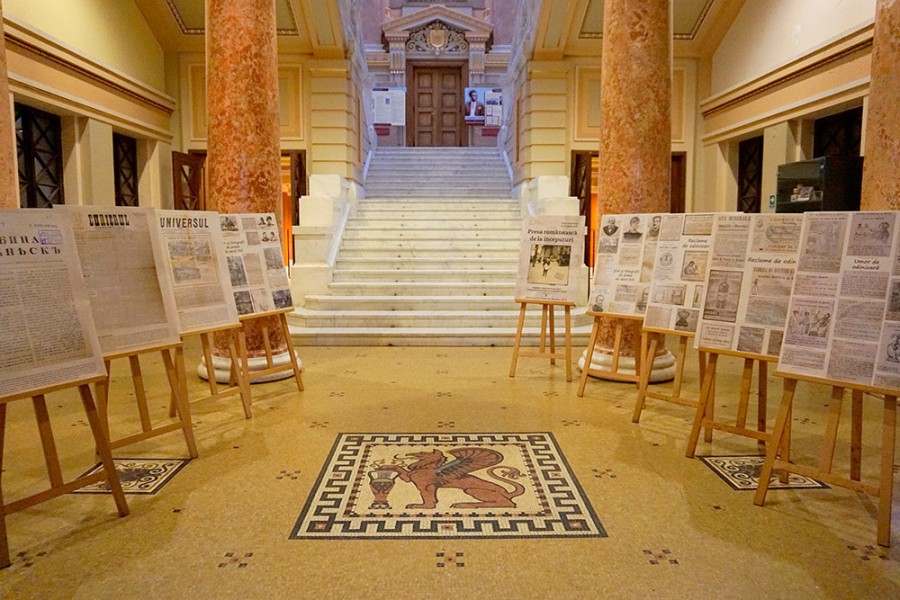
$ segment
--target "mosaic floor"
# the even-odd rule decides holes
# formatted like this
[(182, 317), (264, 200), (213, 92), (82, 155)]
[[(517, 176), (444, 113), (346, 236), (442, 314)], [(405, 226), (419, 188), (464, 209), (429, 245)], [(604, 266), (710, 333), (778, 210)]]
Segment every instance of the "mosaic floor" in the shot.
[[(515, 379), (508, 377), (510, 348), (300, 348), (306, 391), (298, 394), (291, 380), (253, 387), (253, 418), (245, 421), (238, 398), (199, 402), (191, 407), (200, 457), (183, 464), (188, 451), (178, 431), (115, 451), (129, 494), (130, 517), (118, 518), (109, 493), (71, 494), (6, 517), (13, 566), (0, 571), (0, 598), (204, 598), (417, 599), (501, 596), (512, 598), (900, 598), (900, 489), (895, 490), (893, 548), (875, 546), (875, 504), (869, 497), (840, 489), (772, 489), (763, 508), (752, 505), (752, 494), (736, 491), (754, 484), (756, 442), (717, 431), (713, 443), (700, 442), (697, 461), (683, 457), (692, 415), (687, 408), (649, 400), (638, 425), (631, 423), (635, 387), (591, 380), (582, 399), (576, 396), (578, 381), (565, 382), (565, 369), (534, 358), (521, 359)], [(47, 475), (29, 402), (10, 404), (2, 475), (4, 500), (13, 501), (43, 488)], [(96, 464), (90, 433), (76, 393), (48, 395), (48, 405), (65, 477), (75, 477)], [(792, 457), (815, 465), (829, 400), (828, 390), (799, 389), (794, 411)], [(124, 433), (141, 429), (126, 364), (114, 364), (110, 411), (111, 429)], [(875, 402), (863, 414), (863, 479), (878, 478), (879, 412)], [(152, 419), (165, 423), (169, 400), (158, 359), (142, 361)], [(721, 360), (716, 416), (735, 413), (741, 361)], [(834, 471), (846, 470), (849, 461), (848, 432), (840, 428)], [(717, 462), (740, 483), (732, 488), (708, 464)], [(685, 394), (696, 387), (696, 362), (690, 357)], [(192, 397), (205, 394), (203, 383), (191, 378)], [(781, 382), (771, 377), (769, 398), (778, 398)], [(198, 346), (188, 351), (190, 365), (200, 360)]]

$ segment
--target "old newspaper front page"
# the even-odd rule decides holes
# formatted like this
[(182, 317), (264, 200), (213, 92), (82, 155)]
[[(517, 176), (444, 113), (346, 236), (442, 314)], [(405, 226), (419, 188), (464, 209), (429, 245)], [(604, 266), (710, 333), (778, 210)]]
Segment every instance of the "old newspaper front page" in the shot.
[(516, 298), (543, 301), (576, 302), (579, 286), (578, 275), (583, 264), (584, 244), (584, 216), (530, 216), (524, 220), (522, 234), (516, 292)]
[(0, 333), (0, 399), (105, 375), (103, 359), (71, 227), (64, 215), (52, 209), (0, 209)]
[(227, 263), (218, 213), (209, 211), (192, 211), (158, 210), (157, 214), (161, 243), (167, 266), (167, 273), (171, 281), (179, 317), (181, 334), (239, 324)]
[(644, 321), (644, 327), (658, 330), (688, 333), (695, 333), (698, 324), (704, 289), (704, 285), (710, 261), (714, 213), (699, 213), (695, 214), (668, 214), (662, 216), (659, 238), (656, 249), (648, 303)]
[(68, 206), (55, 208), (68, 216), (73, 228), (93, 314), (104, 355), (126, 354), (154, 347), (179, 343), (178, 318), (171, 284), (165, 273), (166, 265), (162, 253), (156, 218), (153, 210), (148, 208), (85, 206)]
[(897, 212), (817, 212), (805, 214), (799, 263), (791, 295), (787, 328), (777, 370), (787, 374), (807, 375), (839, 382), (863, 384), (900, 391), (900, 260)]
[(803, 214), (752, 214), (719, 213), (715, 215), (708, 274), (704, 280), (703, 299), (695, 344), (698, 348), (727, 350), (762, 356), (777, 356), (781, 350), (790, 292), (797, 263)]
[(590, 311), (630, 315), (644, 315), (649, 301), (650, 285), (657, 246), (662, 235), (663, 214), (606, 214), (601, 216), (592, 290), (588, 306)]
[(248, 213), (244, 214), (220, 214), (219, 219), (224, 242), (227, 266), (237, 312), (241, 316), (293, 307), (289, 281), (284, 263), (277, 223), (274, 213)]

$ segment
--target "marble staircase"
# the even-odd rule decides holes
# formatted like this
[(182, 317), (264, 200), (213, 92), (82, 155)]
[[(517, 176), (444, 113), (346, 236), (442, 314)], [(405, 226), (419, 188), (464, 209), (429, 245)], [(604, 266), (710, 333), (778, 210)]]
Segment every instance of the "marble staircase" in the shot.
[[(400, 148), (379, 150), (370, 167), (366, 199), (360, 200), (346, 227), (327, 294), (308, 295), (289, 317), (293, 339), (298, 345), (403, 345), (408, 346), (513, 345), (519, 306), (514, 300), (521, 222), (520, 202), (509, 199), (510, 183), (500, 155), (493, 149)], [(576, 359), (588, 338), (591, 322), (582, 309), (573, 310), (574, 343), (573, 352)], [(536, 345), (541, 312), (533, 306), (528, 313), (523, 343)], [(558, 310), (558, 342), (562, 344), (562, 311)]]

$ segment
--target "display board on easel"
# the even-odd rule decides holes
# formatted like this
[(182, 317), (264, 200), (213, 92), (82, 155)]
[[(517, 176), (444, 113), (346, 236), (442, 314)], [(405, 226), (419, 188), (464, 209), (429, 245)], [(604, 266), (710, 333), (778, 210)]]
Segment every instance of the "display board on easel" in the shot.
[[(175, 295), (172, 282), (167, 275), (168, 265), (163, 253), (158, 219), (153, 209), (136, 207), (66, 206), (53, 209), (66, 213), (72, 225), (107, 371), (106, 380), (97, 384), (98, 405), (102, 423), (108, 429), (107, 410), (111, 361), (123, 358), (128, 359), (141, 421), (142, 432), (117, 439), (110, 438), (110, 447), (116, 448), (181, 429), (190, 455), (197, 456), (187, 399), (187, 389)], [(150, 423), (139, 360), (140, 355), (160, 351), (164, 363), (168, 382), (179, 409), (178, 422), (156, 427)]]
[[(867, 493), (878, 498), (877, 543), (890, 546), (897, 403), (900, 392), (900, 212), (825, 212), (805, 213), (798, 267), (790, 295), (785, 335), (775, 374), (785, 378), (785, 388), (773, 435), (774, 443), (769, 447), (754, 502), (759, 505), (764, 504), (770, 475), (777, 469), (813, 477), (833, 485)], [(799, 380), (832, 387), (828, 420), (817, 467), (798, 465), (777, 454), (776, 449), (790, 440), (789, 426), (795, 389)], [(879, 485), (867, 485), (860, 480), (863, 394), (881, 396), (883, 411)], [(845, 388), (853, 391), (850, 478), (832, 474), (832, 465)]]
[[(579, 275), (583, 262), (584, 216), (543, 215), (527, 217), (523, 223), (516, 291), (516, 301), (521, 305), (514, 345), (510, 376), (515, 376), (518, 356), (548, 358), (553, 365), (558, 357), (566, 361), (567, 380), (571, 380), (571, 307), (575, 305), (579, 289)], [(539, 347), (536, 351), (520, 349), (527, 304), (541, 305), (542, 313)], [(556, 306), (564, 307), (565, 323), (565, 355), (556, 354), (554, 311)], [(546, 350), (548, 324), (550, 351)]]
[[(703, 297), (695, 345), (710, 354), (686, 454), (690, 457), (694, 455), (701, 425), (766, 442), (770, 438), (765, 429), (768, 362), (775, 362), (781, 348), (790, 290), (797, 264), (803, 214), (741, 214), (721, 213), (715, 215), (709, 269), (703, 285)], [(725, 354), (745, 359), (736, 425), (713, 421), (709, 416), (711, 399), (710, 394), (716, 375), (718, 356)], [(756, 430), (745, 427), (754, 363), (758, 365), (758, 421)]]
[[(0, 489), (0, 569), (10, 565), (5, 516), (100, 481), (105, 481), (112, 493), (120, 516), (126, 516), (129, 511), (112, 459), (108, 440), (98, 419), (89, 384), (103, 380), (106, 375), (102, 353), (78, 256), (77, 247), (70, 223), (59, 211), (40, 209), (0, 209), (0, 324), (3, 334), (0, 344), (0, 473), (4, 471), (2, 445), (6, 425), (7, 403), (31, 397), (50, 485), (48, 489), (11, 502), (6, 502)], [(96, 473), (65, 481), (52, 431), (45, 394), (77, 386), (103, 468)]]
[[(643, 325), (643, 332), (679, 336), (674, 378), (671, 393), (648, 391), (649, 369), (642, 373), (632, 422), (638, 422), (646, 397), (693, 407), (697, 407), (697, 401), (683, 398), (681, 392), (688, 341), (694, 337), (702, 304), (704, 284), (710, 261), (714, 213), (693, 214), (668, 214), (662, 216), (655, 255), (648, 302)], [(650, 365), (661, 341), (658, 335), (650, 337), (644, 363)], [(700, 377), (702, 381), (705, 370), (705, 353), (700, 351)]]

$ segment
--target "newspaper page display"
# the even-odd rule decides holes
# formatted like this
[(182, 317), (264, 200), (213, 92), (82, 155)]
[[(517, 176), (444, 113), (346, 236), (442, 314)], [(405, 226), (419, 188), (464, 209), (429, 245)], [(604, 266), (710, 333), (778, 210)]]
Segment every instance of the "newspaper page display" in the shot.
[(584, 241), (584, 216), (532, 216), (524, 219), (516, 291), (516, 298), (543, 301), (576, 302), (579, 287), (578, 274), (583, 263)]
[(719, 213), (715, 215), (708, 272), (704, 282), (703, 299), (695, 345), (701, 348), (718, 349), (765, 356), (777, 356), (781, 350), (791, 287), (796, 269), (803, 214), (759, 214)]
[(103, 354), (108, 355), (133, 352), (150, 347), (179, 343), (178, 316), (171, 284), (165, 273), (166, 266), (160, 245), (160, 238), (154, 210), (146, 208), (86, 206), (67, 206), (54, 209), (66, 213), (70, 218)]
[(219, 214), (228, 271), (238, 315), (243, 316), (293, 307), (289, 281), (284, 264), (277, 222), (273, 213), (247, 213), (243, 214)]
[(646, 311), (649, 300), (650, 286), (657, 246), (663, 233), (662, 226), (664, 214), (606, 214), (601, 217), (593, 283), (589, 306), (590, 311), (642, 316)]
[(663, 215), (660, 227), (648, 303), (643, 327), (654, 329), (692, 333), (696, 332), (703, 297), (704, 285), (710, 260), (712, 231), (715, 214), (710, 213)]
[(900, 256), (897, 212), (813, 212), (805, 214), (797, 274), (791, 294), (787, 328), (778, 366), (780, 372), (900, 390)]
[(373, 120), (375, 124), (398, 126), (405, 126), (406, 122), (406, 87), (387, 87), (385, 88), (374, 88), (372, 95), (373, 99)]
[(157, 214), (163, 252), (166, 259), (167, 270), (173, 289), (182, 334), (219, 327), (239, 324), (228, 271), (218, 213), (209, 211), (158, 210)]
[(68, 383), (105, 375), (105, 368), (71, 227), (62, 213), (48, 209), (0, 209), (0, 332), (0, 398), (15, 396)]

